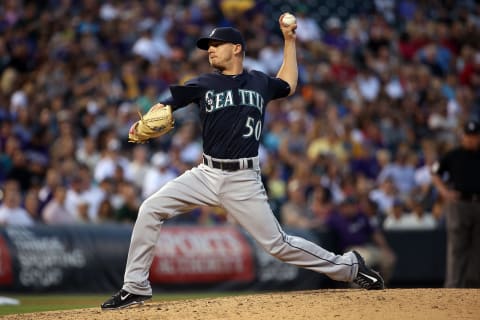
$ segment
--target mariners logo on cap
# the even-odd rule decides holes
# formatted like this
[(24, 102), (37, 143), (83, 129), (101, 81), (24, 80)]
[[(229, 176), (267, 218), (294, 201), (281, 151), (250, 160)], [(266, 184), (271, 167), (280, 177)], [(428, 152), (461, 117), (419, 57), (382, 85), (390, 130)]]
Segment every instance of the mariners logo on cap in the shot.
[(208, 50), (209, 45), (209, 41), (215, 40), (230, 43), (236, 44), (240, 44), (245, 51), (245, 42), (239, 30), (231, 27), (219, 27), (212, 30), (209, 36), (201, 38), (197, 41), (197, 47), (203, 50)]

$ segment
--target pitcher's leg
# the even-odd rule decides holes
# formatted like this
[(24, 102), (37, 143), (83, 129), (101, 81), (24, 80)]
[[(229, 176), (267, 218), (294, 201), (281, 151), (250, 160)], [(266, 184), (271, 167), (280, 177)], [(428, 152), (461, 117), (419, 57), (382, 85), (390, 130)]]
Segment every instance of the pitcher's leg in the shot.
[(124, 281), (123, 289), (131, 293), (142, 295), (152, 295), (152, 290), (148, 280), (150, 268), (154, 257), (154, 251), (160, 232), (163, 221), (190, 210), (201, 205), (217, 205), (216, 193), (212, 189), (210, 173), (206, 173), (199, 169), (195, 168), (186, 172), (181, 176), (168, 183), (161, 189), (152, 195), (143, 202), (139, 209), (137, 219), (133, 229), (127, 260)]
[(223, 198), (222, 202), (225, 208), (241, 226), (245, 228), (260, 245), (269, 253), (284, 262), (325, 274), (334, 280), (350, 282), (355, 278), (358, 268), (358, 263), (354, 254), (350, 252), (343, 255), (336, 255), (313, 243), (305, 239), (299, 237), (288, 235), (284, 232), (275, 217), (271, 209), (265, 196), (258, 196), (245, 201), (241, 201)]
[(128, 254), (124, 278), (123, 289), (131, 293), (142, 295), (152, 295), (151, 287), (148, 280), (150, 267), (153, 261), (154, 249), (158, 239), (163, 219), (150, 209), (149, 201), (155, 201), (150, 197), (140, 206), (136, 222), (133, 229)]

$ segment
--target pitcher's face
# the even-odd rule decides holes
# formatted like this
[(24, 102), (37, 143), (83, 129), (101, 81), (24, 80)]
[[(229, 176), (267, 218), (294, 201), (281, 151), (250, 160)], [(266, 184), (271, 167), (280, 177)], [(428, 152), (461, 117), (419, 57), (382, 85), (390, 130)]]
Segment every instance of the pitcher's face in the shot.
[(213, 40), (209, 42), (208, 55), (210, 65), (216, 69), (221, 71), (229, 68), (233, 62), (233, 58), (236, 51), (240, 45), (219, 41)]

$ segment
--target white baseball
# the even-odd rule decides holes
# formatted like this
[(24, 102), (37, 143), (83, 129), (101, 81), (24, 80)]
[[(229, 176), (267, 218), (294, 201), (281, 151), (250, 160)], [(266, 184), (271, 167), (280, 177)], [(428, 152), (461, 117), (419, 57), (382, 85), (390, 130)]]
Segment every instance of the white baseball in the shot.
[(283, 16), (282, 21), (282, 23), (287, 26), (289, 26), (295, 23), (296, 23), (296, 17), (293, 15), (289, 13), (287, 13)]

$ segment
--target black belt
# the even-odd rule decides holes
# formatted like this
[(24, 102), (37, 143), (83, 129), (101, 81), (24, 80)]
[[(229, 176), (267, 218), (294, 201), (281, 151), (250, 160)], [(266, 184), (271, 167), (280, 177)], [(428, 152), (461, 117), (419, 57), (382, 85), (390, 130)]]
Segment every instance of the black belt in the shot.
[(460, 198), (462, 201), (471, 202), (480, 202), (480, 193), (477, 193), (473, 194), (462, 194), (461, 193)]
[[(228, 171), (236, 171), (241, 169), (241, 165), (240, 164), (242, 160), (224, 161), (220, 161), (212, 159), (211, 160), (211, 166), (208, 160), (204, 155), (203, 157), (203, 163), (208, 166), (210, 166), (214, 168), (223, 170)], [(253, 160), (251, 159), (247, 159), (246, 163), (246, 167), (244, 164), (243, 169), (253, 169)]]

